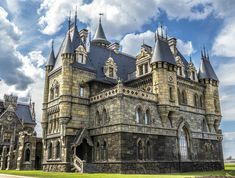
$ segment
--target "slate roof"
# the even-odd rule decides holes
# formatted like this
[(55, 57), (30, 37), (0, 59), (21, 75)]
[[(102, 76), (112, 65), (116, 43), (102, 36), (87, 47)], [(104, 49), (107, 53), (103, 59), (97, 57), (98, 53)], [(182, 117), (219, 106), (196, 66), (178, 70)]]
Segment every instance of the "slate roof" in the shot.
[(72, 44), (70, 34), (70, 32), (68, 32), (64, 41), (65, 45), (64, 43), (64, 46), (62, 50), (62, 53), (60, 54), (73, 54), (74, 53), (74, 49), (75, 49), (73, 45)]
[(204, 56), (203, 58), (202, 56), (201, 63), (198, 76), (199, 76), (199, 79), (214, 79), (212, 80), (218, 81), (218, 79), (209, 60), (209, 58)]
[(17, 104), (16, 110), (16, 114), (18, 118), (22, 120), (24, 124), (25, 123), (34, 124), (35, 122), (33, 121), (29, 106), (30, 105), (21, 104)]
[(93, 67), (95, 67), (97, 76), (97, 79), (104, 79), (106, 78), (103, 71), (103, 66), (104, 68), (105, 63), (109, 57), (112, 57), (117, 66), (117, 76), (121, 78), (123, 80), (127, 80), (128, 74), (134, 72), (136, 69), (136, 58), (134, 57), (121, 52), (116, 53), (116, 52), (103, 46), (99, 46), (91, 43), (90, 50), (89, 54), (88, 52), (88, 57)]
[(157, 39), (157, 41), (155, 45), (152, 57), (150, 63), (159, 62), (167, 62), (171, 64), (176, 65), (175, 59), (172, 53), (168, 44), (168, 41), (162, 37), (158, 36)]
[(100, 42), (106, 44), (110, 44), (110, 43), (106, 38), (103, 28), (101, 22), (101, 20), (99, 20), (99, 24), (97, 28), (95, 33), (94, 38), (92, 41), (93, 42)]

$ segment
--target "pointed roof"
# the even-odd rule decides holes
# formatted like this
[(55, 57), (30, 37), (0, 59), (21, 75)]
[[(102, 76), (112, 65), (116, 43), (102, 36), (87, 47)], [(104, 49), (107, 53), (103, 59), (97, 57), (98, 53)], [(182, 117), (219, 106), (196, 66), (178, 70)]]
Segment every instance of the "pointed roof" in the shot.
[(73, 48), (74, 49), (75, 49), (79, 46), (83, 44), (78, 31), (77, 26), (77, 10), (75, 11), (74, 22), (74, 27), (72, 28), (71, 39), (72, 44)]
[(66, 37), (64, 42), (65, 42), (64, 48), (63, 49), (62, 54), (73, 54), (74, 52), (71, 40), (70, 35), (70, 30), (68, 30)]
[(56, 58), (55, 60), (54, 50), (53, 46), (54, 42), (52, 41), (51, 51), (50, 52), (46, 66), (54, 66), (55, 62)]
[(163, 38), (165, 37), (159, 37), (161, 36), (157, 35), (157, 40), (154, 48), (153, 55), (152, 54), (151, 62), (149, 63), (162, 62), (166, 62), (171, 64), (176, 65), (175, 59), (171, 51), (167, 41), (167, 40)]
[(101, 17), (100, 16), (99, 23), (99, 24), (97, 28), (95, 33), (94, 38), (92, 41), (93, 42), (97, 42), (106, 44), (110, 44), (110, 43), (106, 38), (102, 25), (101, 21)]
[(218, 79), (209, 60), (209, 56), (203, 55), (202, 53), (201, 63), (199, 71), (199, 79), (212, 79), (216, 81), (218, 81)]

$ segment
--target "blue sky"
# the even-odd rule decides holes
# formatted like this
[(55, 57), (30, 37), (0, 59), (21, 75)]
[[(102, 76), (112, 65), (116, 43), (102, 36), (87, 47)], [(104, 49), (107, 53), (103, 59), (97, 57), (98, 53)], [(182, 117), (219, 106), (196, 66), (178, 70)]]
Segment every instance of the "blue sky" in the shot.
[(118, 41), (122, 46), (122, 50), (133, 55), (137, 54), (143, 41), (152, 46), (154, 43), (154, 33), (161, 22), (167, 31), (169, 36), (176, 37), (178, 47), (188, 60), (191, 54), (194, 63), (198, 68), (200, 61), (200, 49), (204, 44), (209, 51), (211, 62), (220, 80), (220, 94), (222, 111), (223, 117), (221, 125), (224, 135), (224, 149), (225, 157), (231, 155), (235, 158), (235, 47), (235, 9), (235, 1), (231, 0), (225, 0), (221, 1), (217, 0), (183, 0), (179, 1), (171, 0), (150, 0), (146, 1), (132, 0), (127, 1), (113, 0), (47, 0), (0, 0), (0, 77), (2, 80), (0, 84), (0, 98), (5, 93), (12, 93), (18, 95), (22, 102), (27, 102), (30, 95), (36, 103), (38, 127), (40, 133), (40, 123), (44, 76), (43, 68), (50, 49), (51, 40), (55, 39), (55, 50), (57, 51), (67, 29), (67, 19), (70, 10), (73, 15), (76, 5), (78, 10), (79, 29), (86, 28), (91, 32), (91, 36), (93, 35), (98, 22), (98, 13), (103, 11), (104, 15), (102, 21), (107, 38), (112, 41)]

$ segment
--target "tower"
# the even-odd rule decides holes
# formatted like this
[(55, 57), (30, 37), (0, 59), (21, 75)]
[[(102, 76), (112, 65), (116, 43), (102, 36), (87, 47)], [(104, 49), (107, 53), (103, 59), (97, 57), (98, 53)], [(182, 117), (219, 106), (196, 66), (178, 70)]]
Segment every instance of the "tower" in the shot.
[(152, 70), (153, 92), (158, 95), (159, 109), (163, 125), (163, 127), (165, 127), (170, 124), (171, 128), (172, 127), (173, 115), (177, 109), (178, 104), (177, 89), (177, 75), (176, 71), (177, 69), (175, 60), (173, 55), (168, 44), (167, 38), (162, 35), (157, 34), (157, 38), (153, 53), (150, 64), (151, 64), (152, 68)]
[(218, 132), (218, 128), (220, 124), (221, 119), (221, 115), (219, 97), (218, 86), (219, 82), (217, 77), (210, 62), (208, 53), (206, 53), (205, 47), (201, 54), (201, 63), (198, 76), (201, 83), (205, 84), (205, 91), (204, 95), (205, 99), (205, 103), (206, 117), (210, 132)]

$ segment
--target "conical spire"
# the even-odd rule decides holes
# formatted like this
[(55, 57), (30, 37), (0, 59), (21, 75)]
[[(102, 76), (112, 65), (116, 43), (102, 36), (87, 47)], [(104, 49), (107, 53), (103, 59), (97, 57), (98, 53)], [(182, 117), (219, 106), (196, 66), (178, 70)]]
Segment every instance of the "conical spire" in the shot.
[(53, 46), (54, 42), (52, 39), (51, 49), (48, 59), (46, 66), (54, 66), (55, 62), (54, 48)]
[(109, 40), (108, 42), (107, 40), (103, 29), (101, 21), (101, 16), (104, 14), (100, 13), (99, 24), (97, 28), (95, 33), (94, 38), (92, 41), (92, 42), (96, 42), (106, 44), (110, 44)]
[(68, 30), (65, 40), (65, 43), (63, 49), (62, 54), (73, 54), (74, 53), (73, 48), (71, 41), (70, 34), (70, 30)]
[(205, 46), (202, 53), (201, 63), (199, 71), (199, 79), (212, 79), (216, 81), (218, 81), (218, 79), (209, 60), (209, 56), (208, 51), (206, 55)]
[(176, 65), (175, 58), (174, 58), (169, 46), (167, 40), (166, 40), (162, 38), (158, 35), (157, 34), (157, 39), (154, 49), (153, 54), (151, 59), (151, 63), (160, 62), (165, 62)]
[(77, 7), (76, 9), (74, 19), (74, 26), (72, 32), (71, 41), (73, 48), (74, 49), (75, 49), (80, 45), (82, 44), (82, 41), (79, 34), (77, 27)]

